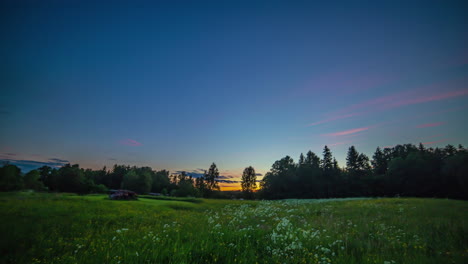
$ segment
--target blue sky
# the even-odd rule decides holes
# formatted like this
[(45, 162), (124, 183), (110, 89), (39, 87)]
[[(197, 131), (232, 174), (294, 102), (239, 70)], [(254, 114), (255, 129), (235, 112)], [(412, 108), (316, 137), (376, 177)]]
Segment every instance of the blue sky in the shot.
[(225, 175), (239, 176), (245, 167), (251, 165), (260, 173), (266, 173), (274, 161), (288, 154), (296, 159), (300, 153), (310, 150), (319, 154), (325, 144), (329, 145), (340, 164), (344, 165), (347, 148), (352, 145), (370, 156), (377, 146), (422, 142), (434, 147), (449, 144), (468, 144), (466, 114), (468, 110), (468, 40), (466, 15), (468, 8), (466, 1), (285, 1), (118, 1), (111, 5), (106, 1), (2, 1), (0, 9), (2, 42), (1, 47), (2, 66), (0, 114), (0, 159), (46, 162), (68, 161), (92, 168), (115, 164), (145, 165), (170, 171), (206, 169), (214, 161)]

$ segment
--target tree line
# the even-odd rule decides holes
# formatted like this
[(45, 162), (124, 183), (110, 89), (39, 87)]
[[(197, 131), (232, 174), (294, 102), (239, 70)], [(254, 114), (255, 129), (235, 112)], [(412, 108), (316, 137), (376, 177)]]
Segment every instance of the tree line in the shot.
[(140, 167), (124, 165), (115, 165), (109, 170), (105, 167), (100, 170), (95, 170), (80, 168), (78, 164), (73, 165), (67, 164), (59, 168), (52, 168), (48, 166), (43, 166), (35, 170), (32, 170), (25, 174), (22, 174), (20, 168), (14, 165), (6, 163), (0, 170), (0, 191), (12, 191), (26, 189), (30, 189), (38, 191), (67, 192), (82, 194), (91, 193), (104, 193), (111, 189), (125, 189), (134, 191), (139, 194), (158, 193), (164, 195), (202, 197), (216, 197), (221, 195), (218, 181), (219, 175), (219, 171), (215, 163), (200, 177), (194, 178), (185, 172), (171, 175), (169, 171), (165, 170), (154, 170), (150, 167)]
[[(457, 148), (451, 145), (441, 148), (425, 148), (423, 144), (416, 146), (411, 143), (384, 148), (377, 148), (371, 159), (363, 153), (359, 153), (353, 145), (347, 151), (346, 166), (340, 167), (329, 148), (325, 145), (321, 157), (309, 150), (305, 155), (301, 153), (296, 163), (289, 155), (275, 162), (260, 182), (260, 188), (257, 192), (257, 182), (255, 169), (249, 165), (243, 172), (241, 180), (242, 197), (249, 199), (321, 198), (368, 196), (386, 196), (445, 197), (461, 199), (468, 199), (468, 150), (461, 145)], [(109, 170), (105, 167), (100, 170), (83, 169), (76, 165), (68, 164), (60, 168), (44, 166), (24, 174), (16, 165), (6, 164), (0, 169), (0, 191), (11, 191), (25, 189), (41, 191), (84, 193), (103, 193), (111, 189), (128, 189), (140, 194), (155, 193), (166, 195), (217, 198), (230, 198), (219, 189), (219, 170), (214, 162), (200, 177), (193, 177), (185, 172), (171, 175), (167, 170), (156, 171), (149, 167), (141, 167), (122, 165), (115, 165)]]
[(327, 146), (324, 147), (321, 158), (311, 151), (300, 155), (297, 164), (291, 157), (287, 156), (275, 162), (260, 183), (261, 187), (258, 196), (267, 199), (302, 198), (323, 198), (369, 196), (385, 196), (390, 197), (399, 196), (422, 197), (446, 197), (460, 199), (468, 199), (468, 150), (461, 145), (457, 148), (451, 145), (441, 148), (425, 148), (423, 144), (416, 146), (412, 144), (404, 144), (382, 149), (378, 146), (371, 159), (363, 153), (359, 153), (353, 145), (348, 149), (345, 167), (341, 168)]

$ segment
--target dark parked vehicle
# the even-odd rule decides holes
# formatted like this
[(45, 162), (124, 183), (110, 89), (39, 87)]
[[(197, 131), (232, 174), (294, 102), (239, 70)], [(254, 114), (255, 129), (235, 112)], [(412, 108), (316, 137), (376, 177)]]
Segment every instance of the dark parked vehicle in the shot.
[(129, 190), (110, 190), (109, 193), (109, 198), (113, 200), (136, 200), (138, 197), (137, 193), (134, 192)]

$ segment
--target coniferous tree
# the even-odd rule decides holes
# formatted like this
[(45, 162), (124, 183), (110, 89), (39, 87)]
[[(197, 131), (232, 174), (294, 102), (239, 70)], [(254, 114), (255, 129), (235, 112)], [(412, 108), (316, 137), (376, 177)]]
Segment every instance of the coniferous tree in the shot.
[(312, 166), (310, 167), (319, 168), (321, 165), (321, 161), (319, 157), (314, 153), (312, 151), (308, 151), (306, 155), (305, 162), (305, 164)]
[(333, 158), (333, 167), (332, 165), (333, 170), (339, 170), (340, 169), (337, 161), (336, 158)]
[(326, 144), (323, 151), (322, 168), (325, 171), (331, 170), (333, 167), (332, 154), (330, 150)]
[(359, 158), (359, 154), (353, 145), (348, 150), (346, 160), (346, 168), (349, 173), (356, 173), (358, 170), (359, 165), (358, 163)]
[(332, 190), (331, 184), (333, 180), (333, 157), (331, 152), (327, 145), (325, 145), (324, 148), (323, 152), (322, 167), (323, 173), (322, 171), (323, 179), (321, 180), (322, 190), (323, 190), (321, 196), (324, 197), (329, 197), (331, 194), (331, 188)]
[(298, 161), (298, 167), (300, 167), (304, 165), (305, 163), (305, 159), (303, 153), (301, 153)]
[(373, 171), (375, 175), (383, 175), (386, 173), (388, 165), (388, 161), (384, 153), (378, 146), (373, 156), (372, 165), (373, 167)]

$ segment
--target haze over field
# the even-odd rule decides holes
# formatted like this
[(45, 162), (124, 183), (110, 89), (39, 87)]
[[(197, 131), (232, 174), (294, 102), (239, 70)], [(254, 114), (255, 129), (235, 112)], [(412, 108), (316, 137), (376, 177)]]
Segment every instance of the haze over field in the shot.
[(353, 144), (361, 152), (372, 155), (376, 148), (405, 143), (422, 143), (427, 147), (468, 144), (466, 114), (468, 110), (468, 47), (467, 21), (468, 5), (466, 1), (378, 1), (293, 3), (286, 1), (199, 1), (194, 2), (154, 1), (128, 2), (82, 1), (2, 1), (0, 5), (2, 66), (0, 116), (0, 160), (18, 165), (25, 171), (45, 165), (57, 167), (67, 163), (79, 163), (81, 167), (97, 169), (118, 163), (187, 172), (197, 177), (215, 161), (223, 177), (233, 182), (220, 184), (223, 190), (238, 189), (240, 177), (245, 166), (253, 166), (261, 179), (275, 161), (288, 154), (297, 160), (299, 154), (311, 150), (319, 154), (327, 144), (340, 164), (344, 166), (347, 149)]

